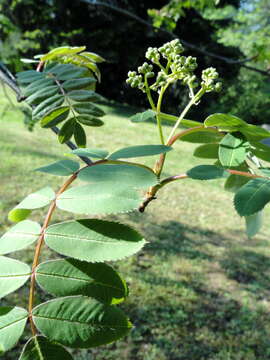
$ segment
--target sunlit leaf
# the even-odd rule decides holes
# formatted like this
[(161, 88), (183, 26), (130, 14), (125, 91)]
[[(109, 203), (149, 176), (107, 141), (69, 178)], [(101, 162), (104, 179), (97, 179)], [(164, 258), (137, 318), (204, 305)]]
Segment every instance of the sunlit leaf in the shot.
[(81, 171), (78, 176), (79, 179), (85, 181), (95, 184), (99, 183), (112, 184), (116, 189), (133, 188), (141, 189), (147, 188), (154, 185), (158, 183), (158, 180), (156, 174), (146, 168), (141, 167), (133, 165), (123, 164), (118, 165), (110, 164), (101, 164), (95, 166), (87, 167)]
[(24, 309), (19, 307), (0, 307), (0, 348), (3, 353), (12, 348), (16, 345), (22, 334), (24, 330), (28, 316), (28, 312)]
[(23, 249), (31, 244), (36, 241), (40, 233), (41, 229), (40, 225), (32, 221), (26, 220), (17, 224), (13, 227), (0, 238), (0, 254), (2, 255), (6, 254)]
[(21, 354), (19, 360), (74, 360), (70, 353), (68, 353), (66, 349), (60, 345), (52, 342), (48, 339), (42, 336), (35, 336), (28, 341), (25, 345)]
[(112, 267), (103, 263), (91, 263), (74, 259), (62, 259), (56, 260), (48, 261), (39, 265), (36, 271), (36, 277), (37, 281), (41, 287), (50, 293), (56, 296), (83, 295), (91, 297), (103, 303), (110, 304), (115, 304), (124, 300), (128, 294), (128, 289), (126, 284)]
[(87, 48), (85, 46), (79, 47), (72, 47), (62, 46), (64, 47), (59, 47), (52, 50), (40, 58), (41, 61), (45, 61), (52, 60), (58, 57), (60, 57), (71, 54), (75, 54), (83, 51)]
[(263, 209), (266, 204), (270, 201), (270, 179), (257, 178), (251, 180), (246, 184), (239, 189), (235, 195), (234, 200), (234, 204), (236, 209), (240, 216), (248, 216), (258, 212)]
[(69, 221), (52, 225), (47, 228), (45, 232), (45, 242), (50, 248), (63, 255), (69, 256), (77, 259), (92, 262), (99, 262), (117, 260), (130, 256), (139, 251), (144, 246), (145, 241), (141, 235), (129, 226), (113, 222), (95, 219), (83, 219), (85, 220)]
[(143, 145), (139, 146), (132, 146), (123, 148), (112, 153), (108, 158), (108, 159), (115, 160), (122, 158), (127, 158), (140, 157), (157, 155), (163, 153), (165, 153), (172, 150), (172, 147), (163, 145)]
[(41, 120), (41, 126), (45, 128), (49, 128), (54, 126), (63, 121), (67, 118), (69, 114), (70, 108), (69, 106), (62, 106), (64, 107), (59, 107), (54, 109), (46, 114)]
[(54, 191), (49, 187), (45, 187), (38, 191), (29, 195), (13, 209), (9, 212), (8, 217), (9, 220), (14, 222), (18, 222), (23, 220), (27, 218), (31, 212), (31, 210), (43, 207), (47, 205), (54, 199), (55, 195)]
[(108, 306), (98, 302), (91, 298), (80, 296), (68, 297), (55, 299), (42, 304), (33, 309), (33, 319), (38, 329), (51, 340), (56, 341), (66, 346), (74, 348), (85, 348), (94, 347), (110, 343), (126, 335), (132, 326), (121, 310), (113, 306)]
[(214, 126), (218, 127), (222, 130), (228, 131), (231, 132), (239, 131), (239, 129), (247, 126), (248, 125), (246, 122), (239, 118), (235, 116), (227, 114), (217, 113), (209, 116), (208, 116), (204, 122), (204, 125), (210, 127), (210, 126)]
[(221, 163), (224, 167), (234, 167), (238, 166), (243, 163), (246, 157), (246, 151), (248, 143), (247, 144), (246, 140), (237, 133), (233, 133), (231, 134), (229, 133), (224, 137), (220, 143), (219, 148), (219, 159)]
[(79, 148), (74, 150), (73, 149), (72, 153), (78, 156), (88, 156), (93, 158), (104, 159), (108, 156), (109, 152), (107, 150), (91, 148)]
[(64, 159), (66, 160), (61, 160), (51, 164), (35, 169), (35, 171), (37, 171), (47, 173), (54, 175), (63, 176), (67, 176), (72, 174), (76, 172), (80, 168), (80, 164), (77, 162), (72, 160)]
[(111, 214), (131, 211), (138, 208), (142, 201), (142, 197), (140, 197), (136, 190), (130, 189), (117, 189), (113, 184), (109, 184), (109, 186), (102, 184), (95, 184), (94, 187), (91, 183), (90, 185), (74, 187), (67, 190), (59, 196), (56, 203), (58, 208), (78, 214)]
[(21, 287), (28, 279), (30, 277), (31, 271), (30, 267), (26, 264), (17, 260), (2, 256), (0, 256), (0, 298), (5, 296)]

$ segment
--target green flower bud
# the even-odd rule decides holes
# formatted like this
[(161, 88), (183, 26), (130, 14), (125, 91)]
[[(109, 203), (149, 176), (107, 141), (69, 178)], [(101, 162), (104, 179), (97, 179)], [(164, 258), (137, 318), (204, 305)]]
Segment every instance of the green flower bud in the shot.
[(154, 63), (158, 63), (160, 59), (160, 55), (157, 48), (155, 48), (149, 47), (145, 55), (146, 58)]

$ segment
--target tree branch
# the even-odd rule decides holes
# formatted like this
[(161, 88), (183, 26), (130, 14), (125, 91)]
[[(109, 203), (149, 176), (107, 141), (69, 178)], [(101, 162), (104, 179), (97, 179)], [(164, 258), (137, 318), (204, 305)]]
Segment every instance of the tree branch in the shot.
[[(269, 72), (245, 64), (245, 63), (253, 60), (253, 57), (239, 60), (240, 59), (236, 60), (220, 55), (199, 47), (191, 43), (179, 38), (179, 39), (184, 46), (202, 54), (210, 57), (218, 59), (229, 64), (238, 64), (242, 67), (246, 68), (249, 70), (257, 72), (265, 76), (270, 77)], [(126, 10), (105, 2), (96, 0), (79, 0), (90, 5), (95, 6), (99, 6), (106, 7), (114, 11), (129, 17), (146, 26), (154, 30), (165, 34), (173, 39), (177, 38), (179, 37), (163, 28), (158, 28), (153, 26), (153, 24)]]

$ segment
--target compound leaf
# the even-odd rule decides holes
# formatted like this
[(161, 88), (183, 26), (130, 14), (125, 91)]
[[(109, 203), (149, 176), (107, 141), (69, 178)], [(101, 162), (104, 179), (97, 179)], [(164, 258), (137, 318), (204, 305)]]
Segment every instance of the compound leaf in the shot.
[(67, 176), (72, 174), (79, 170), (80, 166), (78, 162), (70, 160), (61, 160), (43, 167), (41, 167), (34, 170), (37, 171), (47, 173), (54, 175), (63, 176)]
[(28, 279), (30, 277), (31, 271), (30, 267), (28, 265), (17, 260), (2, 256), (0, 256), (0, 298), (5, 296), (21, 287)]
[(28, 316), (28, 312), (24, 309), (19, 307), (0, 307), (0, 348), (3, 353), (12, 348), (16, 345), (22, 334), (24, 330), (27, 320)]
[(47, 228), (45, 232), (45, 242), (50, 248), (63, 255), (90, 262), (99, 262), (117, 260), (130, 256), (139, 251), (144, 246), (145, 241), (141, 235), (129, 226), (113, 222), (95, 219), (82, 219), (84, 220), (69, 221), (52, 225)]
[(204, 180), (216, 179), (220, 178), (227, 177), (229, 173), (225, 170), (224, 169), (214, 165), (199, 165), (187, 171), (187, 175), (191, 178), (193, 179)]
[(56, 203), (58, 208), (80, 214), (108, 214), (126, 212), (131, 211), (139, 207), (142, 199), (136, 191), (132, 189), (117, 189), (113, 184), (109, 184), (109, 186), (102, 184), (95, 184), (94, 186), (90, 185), (74, 187), (69, 189), (59, 196)]
[(270, 179), (257, 178), (251, 180), (246, 184), (239, 189), (235, 195), (234, 200), (234, 204), (237, 211), (240, 216), (248, 216), (258, 212), (263, 209), (266, 204), (270, 201)]
[(122, 158), (127, 158), (140, 157), (157, 155), (163, 153), (165, 153), (172, 150), (172, 147), (164, 145), (142, 145), (140, 146), (132, 146), (123, 148), (112, 153), (108, 158), (108, 159), (112, 160), (116, 160)]
[(54, 260), (41, 263), (36, 270), (36, 278), (39, 285), (50, 293), (56, 296), (83, 295), (94, 298), (99, 301), (106, 304), (116, 304), (121, 302), (128, 296), (128, 289), (126, 283), (112, 267), (103, 263), (91, 263), (68, 258), (66, 259)]
[(94, 347), (110, 343), (126, 335), (132, 326), (129, 321), (121, 310), (113, 306), (108, 306), (98, 302), (96, 300), (82, 296), (76, 296), (72, 297), (68, 297), (55, 299), (42, 304), (33, 309), (33, 319), (35, 324), (40, 331), (51, 340), (56, 341), (66, 346), (74, 348), (85, 348)]
[(41, 229), (40, 225), (36, 222), (30, 221), (31, 220), (26, 220), (17, 224), (13, 227), (0, 238), (0, 254), (4, 255), (5, 254), (23, 249), (31, 244), (36, 241), (39, 236)]
[(38, 191), (29, 195), (13, 209), (9, 212), (8, 217), (9, 221), (17, 222), (21, 221), (25, 219), (30, 215), (31, 211), (31, 210), (43, 207), (47, 205), (54, 199), (55, 195), (54, 191), (49, 187), (45, 187)]
[(58, 344), (54, 343), (50, 341), (46, 338), (42, 336), (35, 336), (28, 341), (25, 345), (19, 359), (20, 360), (73, 360), (73, 358), (69, 352), (65, 348)]

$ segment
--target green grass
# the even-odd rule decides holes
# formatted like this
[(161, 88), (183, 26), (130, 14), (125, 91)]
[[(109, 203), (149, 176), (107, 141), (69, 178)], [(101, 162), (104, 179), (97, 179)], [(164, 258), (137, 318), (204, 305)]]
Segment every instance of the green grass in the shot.
[[(270, 250), (269, 208), (265, 214), (265, 224), (261, 232), (251, 241), (245, 236), (243, 220), (237, 216), (232, 204), (232, 194), (224, 192), (221, 181), (204, 181), (182, 180), (163, 189), (158, 195), (158, 199), (151, 203), (144, 214), (136, 213), (109, 217), (128, 223), (143, 233), (148, 243), (140, 254), (115, 264), (130, 285), (130, 295), (126, 303), (121, 306), (134, 324), (134, 328), (128, 337), (114, 344), (89, 351), (75, 352), (78, 360), (95, 359), (114, 360), (118, 359), (139, 360), (270, 360)], [(3, 234), (11, 224), (7, 221), (7, 212), (29, 193), (49, 184), (56, 189), (64, 179), (31, 171), (35, 168), (65, 157), (68, 150), (57, 143), (54, 135), (48, 130), (42, 130), (37, 126), (32, 134), (23, 127), (21, 113), (7, 108), (0, 118), (1, 179), (0, 196), (0, 230)], [(91, 128), (88, 132), (88, 146), (108, 149), (112, 151), (124, 146), (139, 144), (158, 143), (157, 131), (152, 124), (132, 124), (126, 119), (133, 111), (125, 107), (105, 107), (109, 113), (106, 117), (106, 125), (101, 128)], [(201, 162), (191, 156), (195, 145), (179, 142), (169, 154), (164, 174), (169, 175), (181, 173)], [(24, 288), (2, 300), (3, 305), (19, 303), (26, 306), (28, 289)], [(32, 248), (13, 255), (30, 263), (33, 252)], [(26, 336), (18, 347), (4, 357), (5, 360), (16, 359)], [(70, 218), (70, 213), (57, 211), (52, 221), (60, 221)], [(42, 210), (33, 212), (33, 219), (41, 221), (45, 214)], [(56, 255), (45, 249), (43, 259)], [(40, 291), (39, 300), (45, 300), (50, 297)], [(144, 163), (152, 166), (155, 159), (147, 158)]]

